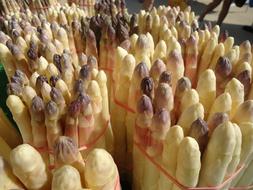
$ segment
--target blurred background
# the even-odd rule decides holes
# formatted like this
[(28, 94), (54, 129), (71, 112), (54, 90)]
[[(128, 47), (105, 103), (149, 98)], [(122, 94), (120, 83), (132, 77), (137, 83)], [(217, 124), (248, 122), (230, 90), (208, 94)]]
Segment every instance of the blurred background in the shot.
[[(253, 43), (253, 33), (247, 32), (242, 29), (243, 24), (244, 25), (252, 25), (253, 21), (253, 8), (249, 8), (248, 2), (246, 2), (244, 6), (240, 8), (238, 7), (233, 3), (232, 4), (230, 8), (229, 12), (223, 23), (221, 27), (221, 31), (226, 30), (228, 31), (231, 36), (235, 37), (235, 43), (240, 44), (242, 41), (249, 40)], [(189, 5), (191, 5), (193, 11), (198, 15), (205, 9), (206, 5), (212, 1), (213, 0), (201, 0), (195, 1), (193, 0), (188, 2)], [(138, 12), (142, 7), (142, 3), (139, 2), (139, 0), (126, 0), (127, 5), (130, 13)], [(222, 6), (222, 2), (214, 11), (209, 14), (206, 15), (205, 20), (206, 21), (212, 21), (213, 25), (215, 23), (218, 17), (220, 10)], [(154, 4), (156, 7), (160, 5), (168, 5), (168, 0), (154, 0)]]

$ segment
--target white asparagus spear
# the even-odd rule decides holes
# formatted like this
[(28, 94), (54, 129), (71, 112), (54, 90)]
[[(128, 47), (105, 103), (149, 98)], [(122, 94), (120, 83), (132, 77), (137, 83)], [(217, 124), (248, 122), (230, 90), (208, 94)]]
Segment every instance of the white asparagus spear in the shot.
[(200, 103), (204, 106), (205, 116), (206, 117), (208, 116), (210, 108), (211, 108), (212, 104), (215, 99), (216, 95), (216, 79), (215, 75), (213, 71), (209, 69), (205, 70), (200, 76), (198, 82), (197, 87), (196, 89), (199, 95)]
[(14, 95), (9, 95), (6, 101), (6, 103), (8, 107), (13, 115), (13, 118), (14, 120), (17, 124), (22, 137), (24, 143), (33, 143), (32, 130), (32, 128), (30, 122), (30, 116), (27, 108), (19, 97)]
[(55, 170), (53, 174), (52, 185), (52, 190), (64, 190), (68, 189), (75, 190), (81, 190), (82, 188), (81, 184), (81, 180), (79, 172), (73, 167), (69, 165), (65, 165)]
[[(162, 158), (163, 142), (170, 127), (171, 122), (170, 121), (170, 117), (169, 112), (165, 109), (161, 109), (156, 112), (154, 116), (152, 121), (152, 125), (150, 126), (151, 134), (151, 144), (147, 146), (146, 150), (149, 156), (150, 156), (155, 160), (160, 163)], [(159, 174), (159, 170), (156, 167), (149, 159), (145, 159), (144, 168), (144, 174), (142, 180), (142, 188), (145, 189), (152, 190), (156, 190), (158, 187)]]
[[(108, 93), (106, 83), (107, 83), (107, 79), (106, 75), (104, 71), (99, 71), (99, 72), (96, 79), (99, 85), (101, 93), (102, 101), (102, 117), (104, 121), (109, 122), (110, 120), (109, 106)], [(109, 153), (112, 153), (113, 151), (113, 145), (114, 139), (111, 126), (109, 126), (107, 130), (105, 138), (106, 144), (106, 148)]]
[[(61, 136), (56, 140), (53, 151), (54, 155), (55, 163), (55, 167), (58, 168), (62, 166), (67, 164), (71, 165), (77, 169), (82, 176), (83, 174), (85, 165), (84, 161), (81, 154), (78, 150), (77, 144), (75, 143), (73, 139), (65, 136)], [(83, 175), (82, 177), (83, 182), (84, 184), (84, 180)]]
[(229, 116), (232, 108), (232, 102), (231, 95), (229, 93), (225, 92), (224, 93), (217, 97), (213, 103), (213, 104), (210, 110), (207, 120), (211, 119), (210, 118), (214, 113), (221, 112), (227, 113)]
[[(115, 136), (115, 140), (116, 144), (115, 149), (116, 162), (118, 162), (123, 164), (125, 159), (126, 143), (125, 136), (126, 138), (126, 129), (124, 123), (125, 122), (126, 110), (118, 105), (115, 105), (115, 109), (113, 110), (112, 115), (117, 116), (112, 118), (112, 125)], [(134, 71), (135, 65), (135, 59), (132, 55), (128, 54), (123, 60), (119, 75), (121, 76), (120, 79), (116, 85), (115, 90), (115, 98), (122, 103), (126, 104), (127, 102), (129, 93), (128, 92), (130, 84), (131, 79)]]
[(241, 104), (240, 105), (235, 113), (234, 118), (233, 116), (232, 121), (238, 124), (242, 123), (243, 122), (253, 122), (253, 100), (248, 100), (246, 101)]
[(36, 150), (35, 148), (28, 144), (22, 144), (13, 149), (10, 155), (10, 160), (13, 172), (28, 189), (38, 189), (45, 190), (50, 188), (49, 186), (50, 176), (48, 172), (45, 164), (40, 154)]
[(224, 51), (225, 51), (224, 45), (223, 43), (219, 43), (215, 48), (214, 53), (211, 60), (209, 67), (210, 69), (214, 70), (216, 66), (217, 62), (219, 58), (220, 57), (225, 55)]
[[(232, 174), (236, 171), (237, 167), (238, 166), (240, 162), (240, 158), (242, 142), (242, 135), (240, 127), (235, 123), (233, 123), (233, 126), (235, 134), (235, 146), (233, 154), (232, 159), (227, 168), (226, 175), (228, 176)], [(229, 187), (230, 187), (231, 182), (230, 184), (229, 182), (224, 188), (225, 189)]]
[(200, 103), (196, 103), (186, 109), (181, 115), (177, 123), (179, 125), (183, 128), (185, 136), (189, 134), (190, 127), (193, 121), (194, 121), (199, 118), (204, 119), (204, 108), (202, 104)]
[[(182, 141), (184, 137), (183, 129), (178, 125), (175, 125), (174, 127), (173, 125), (167, 134), (166, 137), (164, 141), (164, 145), (162, 156), (162, 163), (165, 168), (170, 175), (174, 177), (176, 177), (175, 174), (176, 176), (177, 159), (179, 146)], [(158, 187), (159, 190), (169, 190), (171, 189), (173, 184), (164, 174), (160, 173), (160, 177)]]
[(61, 136), (63, 132), (59, 121), (59, 109), (56, 103), (52, 101), (49, 101), (45, 106), (45, 120), (47, 139), (48, 146), (49, 150), (53, 150), (54, 145), (56, 140)]
[(117, 183), (119, 183), (119, 178), (118, 174), (117, 167), (112, 157), (109, 153), (102, 149), (94, 149), (88, 156), (86, 160), (85, 170), (84, 174), (87, 187), (92, 189), (101, 190), (113, 190), (116, 188), (114, 187), (118, 188)]
[[(253, 145), (252, 147), (253, 140), (252, 142), (253, 134), (253, 123), (251, 122), (244, 122), (238, 124), (240, 128), (242, 136), (242, 144), (241, 148), (240, 161), (239, 165), (246, 164), (245, 166), (247, 167), (250, 162), (252, 161)], [(247, 172), (246, 173), (247, 168), (244, 168), (236, 178), (231, 182), (231, 186), (234, 187), (239, 181)]]
[(140, 99), (137, 104), (137, 116), (135, 125), (134, 136), (134, 142), (140, 144), (138, 145), (134, 144), (133, 151), (133, 185), (135, 189), (141, 189), (141, 185), (143, 176), (144, 168), (144, 156), (138, 146), (144, 147), (145, 145), (145, 141), (148, 141), (147, 132), (148, 129), (151, 125), (153, 114), (153, 108), (151, 100), (148, 96), (144, 95), (140, 98)]
[(228, 166), (232, 158), (235, 146), (236, 141), (235, 138), (235, 131), (232, 123), (230, 122), (225, 122), (221, 124), (214, 130), (214, 131), (210, 139), (205, 152), (203, 159), (198, 186), (215, 186), (220, 184), (223, 182), (226, 172)]
[[(193, 138), (189, 137), (186, 137), (180, 142), (177, 158), (176, 175), (176, 179), (183, 185), (189, 187), (196, 187), (198, 183), (199, 176), (201, 165), (201, 159), (200, 157), (201, 155), (197, 141)], [(172, 189), (173, 190), (181, 189), (179, 188), (175, 184)]]
[(196, 90), (192, 89), (191, 89), (187, 91), (183, 94), (181, 101), (180, 108), (179, 116), (180, 115), (181, 115), (182, 112), (192, 105), (198, 103), (199, 101), (199, 96)]
[(204, 71), (208, 68), (212, 58), (215, 48), (217, 44), (217, 42), (215, 38), (211, 38), (210, 41), (209, 39), (205, 48), (202, 56), (201, 57), (201, 58), (198, 69), (198, 76), (199, 78), (203, 71)]
[(168, 56), (166, 65), (168, 72), (169, 70), (172, 74), (172, 91), (174, 95), (175, 93), (177, 82), (182, 76), (183, 78), (185, 67), (184, 69), (184, 65), (182, 55), (179, 51), (175, 50), (172, 50)]
[(230, 94), (232, 101), (232, 107), (230, 113), (230, 118), (234, 118), (233, 117), (239, 105), (243, 103), (244, 101), (244, 87), (242, 83), (238, 80), (234, 78), (227, 83), (224, 93), (225, 92), (226, 92)]
[(0, 43), (0, 58), (4, 67), (6, 74), (10, 82), (10, 77), (14, 75), (15, 69), (14, 59), (10, 51), (9, 50), (4, 44)]

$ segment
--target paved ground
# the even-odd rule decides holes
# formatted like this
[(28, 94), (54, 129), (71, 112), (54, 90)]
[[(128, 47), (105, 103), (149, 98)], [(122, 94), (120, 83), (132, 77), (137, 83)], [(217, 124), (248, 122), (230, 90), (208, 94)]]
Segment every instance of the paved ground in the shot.
[[(242, 30), (242, 26), (245, 25), (251, 25), (253, 21), (253, 8), (251, 8), (247, 5), (246, 5), (241, 8), (239, 8), (234, 5), (231, 5), (229, 13), (224, 21), (224, 23), (222, 26), (221, 30), (228, 30), (230, 35), (235, 37), (235, 40), (237, 44), (238, 44), (245, 40), (250, 40), (253, 44), (253, 34)], [(197, 15), (199, 15), (205, 8), (205, 6), (212, 0), (200, 0), (196, 1), (192, 1), (190, 4)], [(142, 7), (138, 0), (126, 0), (129, 11), (133, 13), (134, 12), (138, 12), (141, 8)], [(221, 8), (222, 4), (219, 6), (212, 12), (205, 17), (205, 20), (211, 21), (215, 23), (218, 17), (219, 12)], [(155, 6), (157, 6), (163, 4), (168, 4), (168, 0), (155, 0)]]

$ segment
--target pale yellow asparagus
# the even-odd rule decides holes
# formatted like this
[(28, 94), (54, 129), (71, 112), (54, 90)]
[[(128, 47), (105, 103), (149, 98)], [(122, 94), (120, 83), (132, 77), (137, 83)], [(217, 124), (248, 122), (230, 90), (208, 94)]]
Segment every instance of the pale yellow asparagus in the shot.
[(247, 97), (250, 92), (251, 88), (252, 76), (252, 69), (249, 63), (247, 62), (242, 62), (244, 63), (239, 64), (236, 69), (236, 78), (243, 84), (244, 88), (244, 96)]
[[(126, 137), (126, 128), (124, 122), (125, 122), (126, 110), (118, 105), (115, 105), (115, 106), (112, 113), (112, 115), (118, 116), (112, 118), (112, 125), (115, 136), (115, 150), (116, 162), (118, 162), (122, 165), (125, 161), (126, 147), (126, 142), (124, 138)], [(127, 104), (127, 102), (129, 94), (129, 89), (132, 76), (134, 71), (135, 65), (135, 59), (130, 53), (123, 58), (122, 65), (119, 71), (119, 76), (121, 76), (117, 83), (115, 87), (115, 98), (122, 103)]]
[(162, 73), (166, 71), (166, 66), (162, 60), (160, 59), (156, 59), (153, 64), (150, 70), (150, 75), (154, 81), (155, 87), (157, 87), (158, 86), (160, 77)]
[(234, 118), (233, 116), (232, 121), (238, 124), (245, 122), (253, 122), (253, 114), (252, 116), (253, 110), (253, 100), (248, 100), (246, 101), (245, 101), (241, 104), (240, 104), (235, 113)]
[(224, 45), (223, 43), (219, 43), (215, 48), (214, 53), (211, 60), (209, 67), (210, 69), (214, 70), (216, 66), (217, 62), (219, 58), (220, 57), (225, 55), (225, 50)]
[(4, 44), (0, 43), (0, 59), (4, 67), (4, 69), (9, 80), (10, 82), (10, 77), (14, 75), (15, 69), (16, 69), (14, 61), (14, 57), (12, 55), (10, 51)]
[(177, 82), (179, 79), (183, 77), (185, 68), (184, 65), (182, 55), (179, 51), (175, 50), (172, 50), (168, 56), (166, 63), (167, 70), (171, 72), (172, 74), (172, 90), (173, 94), (175, 94)]
[(56, 83), (56, 88), (61, 91), (62, 94), (66, 102), (69, 103), (70, 101), (71, 95), (69, 90), (65, 82), (61, 79), (59, 79)]
[[(177, 159), (179, 146), (182, 141), (184, 137), (183, 129), (178, 125), (175, 125), (174, 127), (173, 125), (167, 134), (163, 144), (164, 148), (163, 147), (162, 160), (162, 164), (170, 175), (174, 177), (176, 177), (176, 175)], [(172, 188), (173, 183), (162, 173), (160, 173), (160, 176), (158, 184), (158, 189), (161, 190), (168, 190)]]
[[(22, 138), (19, 132), (13, 127), (11, 122), (10, 121), (7, 117), (2, 108), (0, 110), (0, 134), (1, 132), (0, 141), (4, 142), (3, 141), (3, 140), (7, 142), (10, 147), (13, 148), (22, 143)], [(4, 156), (1, 151), (0, 155)], [(1, 139), (2, 138), (4, 139)], [(5, 158), (6, 160), (6, 157)]]
[(244, 178), (242, 177), (245, 173), (246, 174), (247, 167), (250, 163), (252, 159), (252, 155), (253, 151), (252, 146), (253, 130), (253, 126), (252, 122), (243, 122), (238, 124), (240, 128), (242, 136), (242, 144), (241, 148), (240, 161), (239, 165), (245, 164), (246, 168), (243, 168), (243, 169), (235, 179), (231, 182), (231, 186), (234, 187), (239, 182), (240, 178)]
[(230, 36), (224, 41), (223, 45), (224, 43), (225, 53), (224, 51), (225, 56), (229, 51), (231, 51), (232, 48), (234, 44), (234, 38)]
[(172, 89), (169, 84), (165, 83), (160, 83), (157, 88), (155, 92), (155, 96), (154, 101), (153, 100), (156, 109), (158, 110), (164, 108), (168, 111), (172, 111), (174, 107), (174, 102), (173, 98)]
[(29, 84), (32, 88), (36, 89), (36, 82), (38, 77), (40, 76), (36, 70), (31, 76), (29, 80), (30, 81)]
[(48, 61), (42, 56), (41, 56), (38, 61), (38, 70), (37, 71), (39, 75), (45, 75), (46, 74), (46, 70), (48, 66)]
[[(136, 66), (132, 77), (131, 82), (129, 89), (128, 103), (128, 107), (136, 111), (136, 105), (141, 95), (141, 86), (142, 80), (143, 78), (148, 76), (149, 75), (149, 71), (145, 63), (143, 61)], [(125, 120), (126, 129), (127, 137), (127, 153), (131, 155), (132, 155), (133, 145), (133, 137), (134, 127), (136, 116), (136, 114), (131, 112), (127, 112)]]
[(68, 189), (77, 190), (81, 190), (82, 188), (80, 174), (77, 169), (69, 165), (65, 165), (55, 170), (53, 174), (52, 183), (52, 190), (63, 190)]
[(161, 40), (157, 43), (157, 44), (155, 48), (154, 54), (153, 57), (153, 62), (157, 60), (158, 59), (163, 59), (161, 60), (165, 61), (166, 55), (167, 54), (166, 49), (166, 45), (165, 41)]
[[(200, 172), (201, 164), (201, 155), (197, 141), (193, 138), (189, 137), (185, 137), (181, 142), (179, 146), (177, 158), (176, 174), (176, 178), (181, 184), (186, 186), (189, 187), (195, 187), (197, 186)], [(181, 188), (177, 187), (174, 183), (174, 187), (171, 189), (176, 190)]]
[(231, 96), (228, 92), (224, 92), (224, 93), (218, 96), (213, 103), (213, 104), (209, 112), (209, 114), (207, 118), (208, 121), (212, 116), (214, 114), (218, 112), (223, 112), (228, 114), (229, 116), (232, 108), (232, 100)]
[(37, 150), (30, 145), (28, 144), (22, 144), (13, 149), (10, 155), (10, 160), (12, 168), (13, 173), (16, 175), (25, 186), (26, 188), (31, 189), (45, 189), (45, 190), (49, 188), (50, 176), (48, 172), (45, 164), (41, 156)]
[(201, 104), (203, 105), (205, 113), (205, 117), (207, 117), (214, 101), (216, 96), (216, 78), (214, 72), (211, 70), (209, 69), (205, 71), (200, 75), (197, 85), (197, 87), (196, 89), (199, 95), (199, 99)]
[(214, 130), (214, 131), (211, 137), (207, 146), (207, 148), (202, 161), (202, 164), (198, 186), (214, 186), (218, 185), (222, 183), (226, 174), (227, 169), (229, 164), (232, 159), (235, 146), (236, 142), (235, 137), (235, 131), (232, 123), (230, 122), (225, 122), (221, 124)]
[(158, 42), (159, 34), (158, 36), (159, 32), (160, 22), (160, 17), (158, 15), (154, 15), (153, 18), (153, 22), (152, 26), (151, 33), (154, 39), (154, 43), (157, 44)]
[(233, 125), (235, 133), (235, 138), (236, 142), (235, 147), (232, 158), (231, 162), (229, 164), (226, 173), (227, 171), (227, 175), (232, 174), (236, 169), (240, 161), (241, 150), (242, 144), (242, 135), (241, 130), (239, 126), (237, 124), (233, 123)]
[(13, 118), (14, 120), (17, 124), (23, 140), (23, 142), (28, 143), (33, 143), (32, 130), (32, 128), (30, 122), (30, 116), (27, 108), (19, 97), (14, 95), (9, 95), (6, 101), (6, 103), (8, 107), (13, 115)]
[[(0, 177), (1, 175), (0, 182), (0, 188), (4, 190), (5, 189), (23, 189), (24, 186), (21, 183), (17, 178), (12, 172), (11, 170), (10, 163), (8, 163), (4, 157), (0, 154)], [(1, 148), (3, 144), (2, 143), (0, 138)], [(10, 148), (9, 152), (9, 154), (11, 150)], [(5, 148), (4, 146), (3, 148)], [(8, 156), (9, 158), (9, 155)]]
[(204, 108), (202, 104), (201, 103), (197, 103), (190, 106), (181, 114), (177, 123), (179, 125), (183, 128), (185, 136), (189, 134), (190, 127), (193, 121), (194, 121), (198, 118), (204, 119)]
[(119, 179), (117, 167), (112, 157), (109, 153), (102, 149), (93, 149), (95, 150), (91, 151), (86, 160), (85, 170), (84, 175), (86, 184), (88, 188), (100, 190), (111, 190), (115, 189), (117, 181)]
[(153, 112), (153, 108), (151, 100), (148, 96), (144, 95), (142, 95), (137, 104), (137, 114), (134, 133), (134, 142), (140, 144), (137, 146), (136, 144), (133, 148), (133, 185), (135, 189), (141, 189), (142, 185), (142, 180), (144, 173), (144, 164), (145, 160), (144, 156), (138, 146), (144, 147), (142, 146), (146, 145), (144, 143), (146, 139), (144, 138), (148, 138), (144, 132), (145, 131), (151, 126), (152, 122)]
[[(109, 106), (108, 93), (106, 83), (107, 83), (107, 79), (106, 75), (104, 71), (99, 71), (99, 72), (96, 79), (99, 85), (101, 93), (102, 101), (102, 115), (103, 119), (105, 122), (109, 122), (110, 120)], [(111, 126), (109, 127), (108, 128), (105, 136), (106, 148), (109, 151), (107, 152), (113, 153), (113, 145), (114, 139)]]
[(181, 46), (177, 40), (174, 36), (171, 36), (168, 41), (164, 41), (166, 42), (167, 50), (167, 54), (168, 56), (171, 52), (172, 51), (174, 50), (180, 53), (178, 54), (181, 54)]
[[(152, 123), (150, 127), (151, 133), (151, 144), (147, 146), (146, 152), (147, 152), (149, 156), (153, 157), (157, 162), (161, 162), (162, 156), (163, 145), (163, 141), (165, 140), (166, 135), (170, 128), (171, 123), (170, 118), (169, 112), (165, 109), (161, 109), (156, 112), (152, 120)], [(158, 188), (159, 173), (160, 173), (156, 166), (152, 163), (151, 163), (149, 159), (146, 159), (144, 165), (144, 173), (142, 181), (142, 187), (143, 189), (154, 190)]]
[(211, 38), (207, 43), (202, 56), (201, 57), (198, 68), (198, 77), (200, 77), (200, 76), (209, 66), (211, 62), (211, 58), (212, 59), (215, 48), (217, 46), (217, 42), (215, 38)]
[(183, 112), (189, 107), (197, 103), (199, 103), (199, 96), (196, 90), (195, 89), (191, 89), (187, 91), (183, 94), (181, 101), (180, 107), (180, 111), (179, 113), (181, 116), (182, 111)]
[(236, 78), (232, 78), (227, 84), (224, 92), (226, 92), (230, 94), (232, 102), (232, 105), (230, 113), (230, 118), (234, 118), (233, 117), (239, 105), (243, 103), (244, 101), (244, 87), (242, 83), (238, 80)]
[(49, 80), (51, 76), (58, 76), (60, 73), (58, 69), (53, 63), (49, 63), (47, 66), (47, 67), (45, 71), (45, 75)]

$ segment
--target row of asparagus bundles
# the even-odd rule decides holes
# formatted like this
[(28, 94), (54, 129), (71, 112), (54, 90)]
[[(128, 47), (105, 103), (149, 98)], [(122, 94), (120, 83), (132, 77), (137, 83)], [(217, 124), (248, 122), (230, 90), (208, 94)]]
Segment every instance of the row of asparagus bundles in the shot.
[[(112, 123), (115, 139), (115, 158), (120, 167), (128, 167), (132, 162), (129, 156), (133, 155), (134, 189), (162, 189), (179, 188), (170, 181), (168, 174), (175, 178), (182, 185), (190, 187), (203, 186), (216, 186), (221, 185), (225, 188), (232, 186), (246, 186), (252, 184), (252, 165), (253, 165), (251, 132), (252, 128), (252, 100), (253, 96), (252, 77), (252, 47), (248, 40), (239, 45), (234, 45), (234, 38), (220, 33), (220, 29), (217, 25), (212, 28), (206, 24), (205, 29), (199, 29), (193, 13), (187, 9), (183, 12), (177, 12), (177, 19), (172, 19), (156, 14), (140, 12), (138, 16), (139, 24), (135, 24), (140, 34), (136, 32), (113, 52), (116, 57), (112, 75), (113, 85), (111, 96), (111, 108)], [(236, 177), (231, 184), (227, 183), (223, 184), (224, 180), (239, 170), (243, 170)], [(167, 173), (162, 173), (161, 169), (157, 169), (157, 164), (166, 169)], [(168, 17), (168, 10), (179, 11), (175, 8), (171, 9), (167, 8), (165, 11)]]
[[(161, 39), (153, 50), (149, 40), (153, 40), (151, 35), (139, 35), (132, 51), (128, 52), (121, 48), (117, 49), (118, 64), (119, 68), (115, 68), (116, 79), (115, 88), (115, 98), (128, 105), (126, 109), (123, 105), (120, 113), (117, 109), (117, 117), (111, 117), (122, 126), (121, 130), (115, 131), (115, 138), (127, 136), (127, 144), (122, 140), (120, 146), (124, 145), (128, 151), (132, 152), (133, 142), (132, 137), (135, 130), (134, 140), (138, 146), (134, 146), (133, 161), (135, 189), (163, 189), (178, 188), (162, 173), (156, 167), (139, 149), (140, 146), (154, 160), (165, 167), (168, 173), (184, 186), (192, 187), (201, 186), (218, 186), (240, 166), (245, 164), (245, 168), (231, 185), (248, 185), (253, 183), (251, 165), (253, 165), (251, 132), (253, 128), (252, 117), (253, 94), (252, 81), (252, 51), (250, 43), (246, 41), (239, 46), (233, 46), (233, 37), (228, 37), (224, 43), (217, 43), (218, 28), (216, 25), (211, 33), (207, 30), (212, 37), (201, 43), (207, 44), (203, 47), (202, 54), (199, 44), (201, 30), (197, 33), (190, 34), (189, 38), (185, 38), (185, 48), (176, 41), (174, 36), (170, 36), (170, 44)], [(119, 154), (124, 158), (125, 153), (122, 149)], [(116, 143), (115, 151), (119, 150)]]
[(0, 188), (3, 190), (17, 189), (48, 190), (50, 189), (55, 190), (64, 190), (68, 189), (75, 190), (94, 189), (105, 190), (120, 190), (120, 185), (117, 167), (110, 154), (103, 149), (93, 149), (88, 155), (84, 163), (84, 161), (79, 151), (76, 143), (70, 138), (62, 135), (57, 141), (54, 150), (55, 164), (54, 169), (49, 170), (44, 161), (40, 153), (32, 146), (28, 144), (22, 144), (12, 149), (8, 145), (1, 137), (0, 140), (1, 147), (0, 154)]

